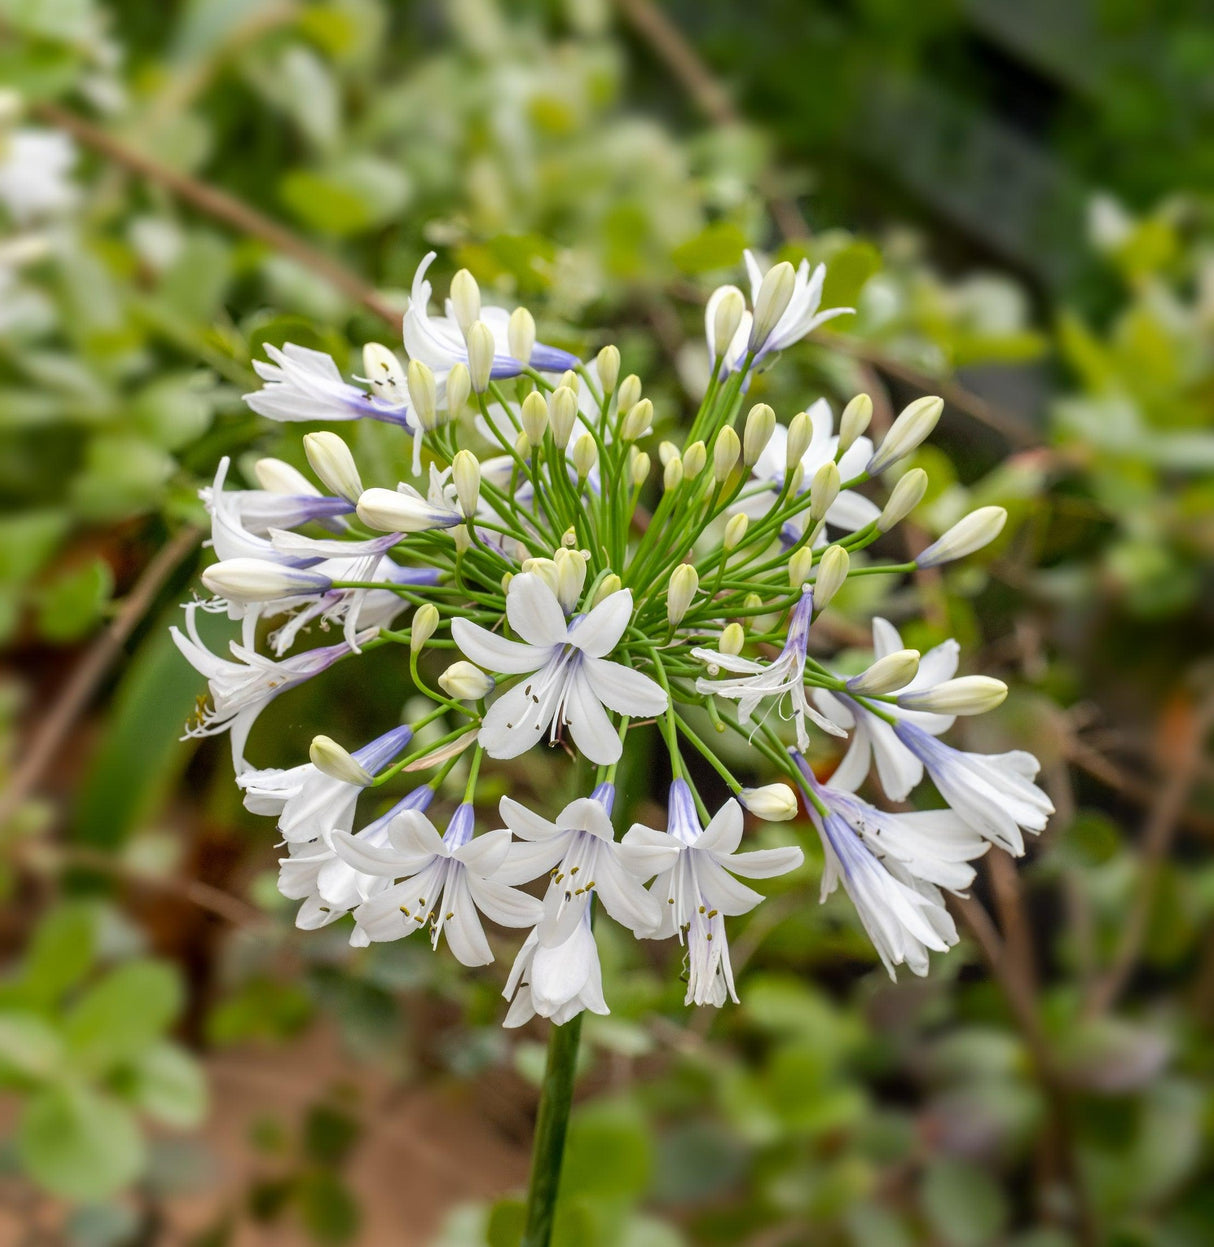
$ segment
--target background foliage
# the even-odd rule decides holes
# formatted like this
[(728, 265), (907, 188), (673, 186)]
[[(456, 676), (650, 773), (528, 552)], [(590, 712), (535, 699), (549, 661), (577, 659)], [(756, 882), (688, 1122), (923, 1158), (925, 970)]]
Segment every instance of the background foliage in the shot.
[[(916, 518), (922, 541), (974, 506), (998, 501), (1014, 518), (994, 554), (875, 601), (859, 581), (841, 596), (836, 639), (863, 645), (869, 615), (923, 616), (908, 644), (958, 636), (1015, 689), (1005, 711), (973, 738), (987, 749), (1026, 744), (1040, 754), (1058, 815), (1019, 873), (994, 851), (961, 916), (969, 937), (923, 981), (888, 983), (844, 900), (814, 905), (817, 857), (738, 933), (743, 1005), (717, 1014), (687, 1014), (657, 952), (622, 943), (603, 949), (613, 1015), (592, 1021), (558, 1233), (563, 1243), (664, 1247), (681, 1243), (1199, 1247), (1213, 1235), (1214, 779), (1205, 749), (1214, 713), (1209, 648), (1214, 537), (1214, 156), (1208, 91), (1214, 43), (1201, 5), (763, 0), (745, 6), (641, 0), (441, 4), (0, 0), (0, 77), (25, 93), (29, 125), (94, 123), (80, 134), (76, 209), (41, 227), (43, 254), (9, 273), (0, 311), (0, 631), (8, 650), (3, 686), (0, 1045), (5, 1161), (0, 1217), (74, 1243), (231, 1242), (266, 1225), (302, 1242), (514, 1243), (520, 1206), (494, 1197), (521, 1184), (543, 1036), (503, 1034), (491, 983), (407, 944), (351, 952), (339, 930), (298, 936), (273, 890), (275, 848), (236, 801), (225, 746), (176, 740), (200, 688), (164, 633), (200, 562), (196, 489), (222, 455), (299, 459), (298, 438), (255, 419), (239, 401), (265, 342), (317, 345), (355, 369), (361, 343), (394, 337), (367, 302), (395, 305), (423, 251), (536, 309), (544, 339), (582, 352), (616, 339), (667, 421), (691, 407), (707, 371), (699, 328), (704, 292), (736, 268), (743, 245), (831, 261), (827, 300), (858, 308), (755, 385), (785, 418), (817, 396), (872, 392), (880, 419), (926, 389), (949, 399), (936, 450), (919, 454), (934, 483)], [(359, 741), (409, 702), (408, 679), (386, 668), (374, 689), (345, 687), (340, 668), (266, 713), (260, 764), (296, 761), (316, 728)], [(357, 427), (354, 448), (365, 463), (396, 457), (390, 430)], [(638, 755), (627, 788), (635, 812), (663, 792)], [(547, 790), (553, 781), (541, 759), (512, 774), (511, 788)]]

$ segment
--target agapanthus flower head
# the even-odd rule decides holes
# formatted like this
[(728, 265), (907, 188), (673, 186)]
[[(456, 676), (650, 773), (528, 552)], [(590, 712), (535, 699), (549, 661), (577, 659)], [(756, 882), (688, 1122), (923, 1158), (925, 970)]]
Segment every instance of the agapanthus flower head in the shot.
[[(1022, 849), (1022, 831), (1043, 827), (1050, 803), (1032, 782), (1036, 761), (1019, 752), (986, 759), (938, 741), (957, 716), (995, 707), (1006, 689), (990, 676), (957, 676), (958, 646), (949, 640), (920, 655), (884, 620), (874, 623), (874, 659), (862, 672), (834, 670), (834, 635), (817, 622), (849, 577), (906, 574), (908, 564), (885, 564), (870, 550), (926, 490), (926, 473), (914, 467), (889, 489), (873, 478), (921, 444), (940, 414), (939, 399), (913, 402), (875, 451), (867, 435), (872, 400), (859, 394), (844, 406), (838, 433), (825, 398), (791, 414), (743, 401), (754, 371), (843, 309), (822, 309), (823, 267), (780, 263), (764, 272), (749, 252), (750, 302), (736, 285), (711, 294), (704, 327), (717, 371), (694, 418), (682, 432), (610, 345), (588, 364), (541, 341), (530, 310), (492, 307), (470, 271), (457, 272), (442, 315), (431, 310), (430, 255), (419, 264), (403, 326), (404, 359), (390, 344), (366, 344), (363, 378), (345, 379), (331, 357), (287, 343), (257, 368), (266, 384), (247, 401), (275, 420), (386, 422), (376, 461), (359, 464), (349, 444), (329, 430), (307, 434), (306, 457), (322, 488), (280, 460), (258, 464), (259, 490), (226, 490), (227, 460), (206, 492), (216, 564), (204, 573), (213, 609), (241, 622), (243, 643), (222, 659), (201, 643), (193, 603), (175, 640), (211, 685), (192, 733), (228, 731), (247, 808), (275, 818), (286, 847), (279, 882), (307, 928), (352, 915), (354, 943), (400, 939), (424, 928), (468, 966), (494, 958), (485, 921), (529, 930), (507, 979), (508, 1026), (540, 1014), (560, 1024), (583, 1010), (606, 1012), (595, 924), (617, 923), (638, 938), (676, 937), (684, 946), (688, 1003), (719, 1005), (737, 995), (724, 921), (757, 905), (762, 893), (739, 881), (786, 873), (802, 861), (799, 847), (745, 849), (745, 810), (800, 833), (798, 790), (826, 851), (826, 890), (842, 881), (885, 963), (924, 971), (929, 953), (956, 940), (941, 891), (965, 888), (987, 843)], [(432, 709), (351, 752), (316, 723), (310, 760), (281, 770), (248, 770), (242, 756), (250, 727), (268, 701), (341, 660), (379, 649)], [(613, 814), (617, 771), (633, 738), (672, 776), (665, 829), (636, 824), (617, 839)], [(588, 773), (555, 809), (518, 792), (521, 768), (498, 807), (504, 827), (484, 827), (484, 775), (546, 743), (554, 774), (576, 763)], [(929, 814), (887, 813), (858, 796), (873, 765), (887, 797), (902, 801), (928, 774), (949, 808)], [(919, 562), (946, 562), (993, 536), (996, 516), (980, 511), (943, 536)], [(733, 795), (711, 815), (684, 756), (697, 752)], [(809, 773), (805, 750), (851, 736), (829, 787)], [(709, 739), (706, 724), (749, 748), (744, 780)], [(355, 832), (360, 799), (382, 787), (395, 805)], [(343, 643), (294, 653), (309, 632), (337, 626)], [(546, 875), (542, 899), (519, 889)]]

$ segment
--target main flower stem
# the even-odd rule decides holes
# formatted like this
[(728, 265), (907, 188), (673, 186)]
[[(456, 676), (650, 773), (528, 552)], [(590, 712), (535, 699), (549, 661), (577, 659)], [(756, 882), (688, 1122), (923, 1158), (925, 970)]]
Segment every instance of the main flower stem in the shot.
[(519, 1247), (549, 1247), (551, 1236), (573, 1091), (582, 1019), (583, 1014), (579, 1013), (563, 1025), (552, 1025), (534, 1139), (524, 1233)]

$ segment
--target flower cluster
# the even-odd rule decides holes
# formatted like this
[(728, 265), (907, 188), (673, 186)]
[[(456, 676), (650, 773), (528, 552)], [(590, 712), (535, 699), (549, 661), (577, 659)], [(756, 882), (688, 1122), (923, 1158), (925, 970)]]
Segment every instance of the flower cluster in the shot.
[[(746, 812), (771, 822), (795, 819), (802, 802), (825, 851), (824, 895), (842, 883), (890, 974), (902, 963), (918, 974), (957, 938), (943, 893), (964, 891), (991, 842), (1017, 854), (1050, 813), (1031, 755), (978, 756), (942, 743), (956, 716), (993, 709), (1007, 689), (987, 676), (957, 676), (959, 647), (951, 640), (921, 656), (884, 619), (874, 621), (872, 662), (858, 673), (840, 673), (819, 659), (814, 624), (849, 575), (902, 575), (977, 551), (1000, 533), (1005, 513), (991, 506), (970, 514), (911, 562), (882, 562), (865, 552), (911, 512), (928, 483), (921, 469), (904, 470), (883, 496), (877, 479), (922, 444), (941, 414), (938, 398), (914, 401), (875, 444), (867, 435), (873, 404), (860, 394), (835, 418), (823, 399), (781, 425), (769, 405), (744, 400), (755, 366), (844, 309), (819, 310), (824, 270), (779, 263), (764, 272), (749, 252), (750, 297), (727, 285), (709, 299), (706, 328), (712, 381), (680, 446), (663, 441), (651, 459), (655, 407), (609, 345), (591, 363), (539, 341), (531, 314), (484, 306), (473, 276), (457, 272), (442, 316), (430, 309), (429, 255), (418, 270), (403, 328), (407, 364), (382, 344), (365, 347), (363, 379), (347, 380), (329, 356), (289, 344), (271, 353), (248, 405), (273, 420), (387, 422), (412, 443), (412, 482), (365, 478), (343, 438), (328, 430), (303, 437), (315, 482), (277, 459), (258, 462), (258, 489), (229, 490), (226, 460), (205, 495), (218, 562), (202, 574), (211, 599), (191, 604), (177, 645), (211, 685), (191, 733), (228, 732), (247, 808), (276, 818), (285, 849), (279, 885), (308, 929), (350, 916), (354, 944), (401, 939), (422, 928), (468, 966), (494, 960), (484, 921), (528, 930), (507, 980), (508, 1024), (606, 1010), (593, 925), (596, 911), (644, 939), (676, 938), (683, 944), (687, 1003), (719, 1005), (736, 996), (725, 921), (758, 905), (762, 895), (740, 880), (784, 875), (803, 861), (798, 846), (742, 850)], [(257, 769), (244, 759), (251, 725), (269, 700), (337, 663), (382, 646), (395, 646), (433, 710), (351, 752), (324, 735), (314, 738), (310, 760), (285, 771)], [(585, 789), (552, 819), (508, 796), (478, 834), (477, 787), (484, 759), (512, 759), (544, 743), (582, 761)], [(616, 772), (629, 732), (661, 741), (672, 776), (665, 829), (638, 825), (615, 835)], [(873, 768), (887, 799), (901, 803), (927, 775), (948, 808), (912, 813), (885, 811), (856, 794)], [(717, 734), (736, 734), (772, 782), (746, 788), (712, 746)], [(244, 629), (229, 658), (208, 651), (197, 628), (198, 611), (224, 611)], [(849, 742), (830, 783), (822, 783), (806, 759), (816, 731)], [(362, 793), (421, 775), (425, 779), (374, 820), (358, 824)], [(706, 806), (685, 758), (698, 753), (732, 795), (713, 813)], [(463, 794), (441, 830), (429, 811), (451, 785)], [(299, 641), (334, 624), (341, 640), (298, 650)]]

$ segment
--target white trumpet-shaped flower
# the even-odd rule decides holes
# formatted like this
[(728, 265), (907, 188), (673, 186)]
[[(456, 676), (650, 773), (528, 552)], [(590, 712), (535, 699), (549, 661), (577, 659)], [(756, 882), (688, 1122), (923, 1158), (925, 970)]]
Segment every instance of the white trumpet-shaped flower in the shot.
[(846, 735), (837, 725), (809, 705), (806, 694), (805, 681), (808, 635), (813, 613), (812, 593), (807, 586), (791, 614), (786, 642), (779, 656), (767, 664), (711, 649), (697, 648), (691, 651), (693, 656), (709, 664), (710, 676), (720, 668), (738, 674), (724, 679), (701, 677), (696, 682), (697, 692), (738, 701), (740, 722), (747, 723), (760, 703), (772, 697), (781, 702), (786, 696), (790, 703), (789, 717), (794, 720), (799, 748), (808, 748), (809, 738), (805, 720), (809, 720), (831, 735)]
[(479, 741), (491, 758), (513, 758), (535, 745), (548, 730), (554, 743), (564, 726), (581, 752), (600, 765), (618, 760), (623, 747), (605, 709), (637, 718), (663, 713), (668, 705), (666, 694), (654, 680), (620, 663), (606, 660), (625, 632), (632, 614), (632, 594), (626, 588), (611, 594), (587, 613), (567, 621), (555, 593), (538, 574), (527, 573), (514, 576), (506, 597), (506, 618), (523, 641), (512, 641), (460, 617), (452, 621), (452, 635), (465, 656), (492, 673), (529, 676), (496, 697), (480, 729)]
[[(797, 267), (790, 296), (776, 322), (760, 341), (754, 341), (755, 329), (753, 322), (748, 328), (750, 339), (747, 346), (755, 352), (756, 362), (765, 356), (784, 349), (800, 340), (824, 323), (840, 315), (853, 313), (855, 309), (844, 307), (819, 310), (826, 273), (826, 265), (820, 264), (811, 270), (808, 261), (802, 260)], [(754, 253), (748, 249), (743, 253), (751, 287), (752, 308), (758, 309), (765, 276)]]
[(475, 814), (471, 804), (460, 804), (441, 837), (431, 820), (415, 808), (397, 815), (386, 826), (386, 845), (340, 831), (333, 833), (333, 848), (339, 857), (361, 874), (398, 881), (363, 902), (353, 911), (356, 924), (368, 940), (375, 942), (397, 940), (425, 926), (429, 927), (434, 948), (442, 934), (459, 962), (469, 966), (488, 964), (494, 960), (479, 914), (503, 926), (522, 927), (535, 923), (542, 913), (539, 901), (500, 881), (500, 872), (510, 850), (510, 833), (504, 829), (473, 837)]
[(502, 996), (512, 1002), (503, 1024), (507, 1028), (519, 1027), (537, 1015), (550, 1019), (555, 1025), (562, 1025), (584, 1010), (603, 1015), (610, 1013), (603, 995), (601, 967), (587, 909), (563, 943), (552, 946), (541, 944), (536, 930), (530, 933), (515, 959)]
[(688, 985), (685, 1003), (722, 1005), (727, 997), (737, 1002), (724, 918), (751, 911), (764, 897), (734, 877), (769, 878), (795, 870), (803, 861), (802, 851), (795, 846), (738, 853), (744, 822), (742, 807), (732, 798), (702, 827), (689, 785), (678, 777), (671, 784), (668, 801), (668, 830), (664, 832), (636, 823), (625, 835), (621, 844), (658, 873), (649, 894), (657, 900), (660, 917), (655, 927), (638, 933), (654, 940), (677, 935), (687, 948)]

